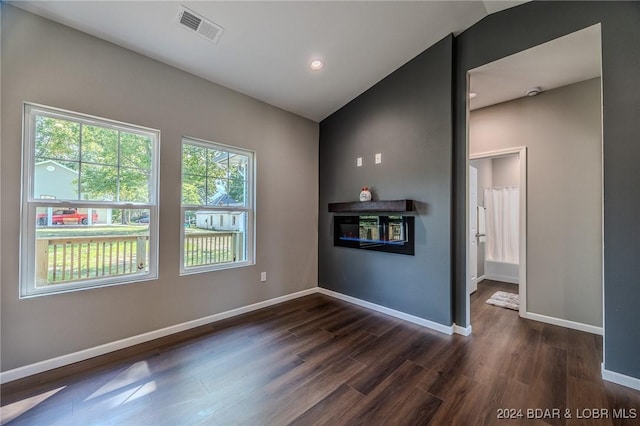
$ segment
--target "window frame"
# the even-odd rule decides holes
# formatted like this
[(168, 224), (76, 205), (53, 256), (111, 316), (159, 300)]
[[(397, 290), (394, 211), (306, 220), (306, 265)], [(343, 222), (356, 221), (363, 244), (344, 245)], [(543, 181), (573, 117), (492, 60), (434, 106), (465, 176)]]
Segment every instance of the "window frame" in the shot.
[[(256, 209), (255, 205), (256, 191), (256, 153), (252, 150), (183, 135), (181, 142), (180, 157), (180, 215), (181, 219), (180, 228), (180, 265), (179, 276), (188, 275), (249, 266), (255, 265), (255, 247)], [(248, 166), (246, 182), (246, 207), (192, 204), (183, 204), (182, 191), (184, 172), (184, 163), (183, 158), (185, 145), (189, 145), (241, 155), (248, 157)], [(186, 211), (207, 211), (213, 217), (221, 212), (230, 213), (239, 212), (247, 214), (247, 226), (245, 240), (245, 253), (246, 259), (243, 261), (224, 263), (193, 266), (185, 266), (185, 229), (184, 222)]]
[[(20, 232), (20, 298), (26, 298), (140, 282), (158, 279), (159, 202), (160, 148), (161, 134), (159, 130), (76, 112), (25, 101), (23, 105), (22, 142), (22, 166)], [(147, 203), (137, 202), (80, 200), (80, 194), (77, 200), (38, 198), (34, 195), (36, 158), (35, 154), (36, 116), (44, 116), (91, 126), (97, 126), (124, 132), (152, 137), (152, 153), (149, 183), (149, 199)], [(36, 288), (36, 248), (37, 230), (36, 221), (38, 208), (51, 207), (59, 209), (77, 208), (98, 209), (149, 209), (149, 247), (147, 272), (143, 273), (90, 278), (66, 283), (60, 283), (44, 288)], [(117, 167), (121, 167), (119, 159)]]

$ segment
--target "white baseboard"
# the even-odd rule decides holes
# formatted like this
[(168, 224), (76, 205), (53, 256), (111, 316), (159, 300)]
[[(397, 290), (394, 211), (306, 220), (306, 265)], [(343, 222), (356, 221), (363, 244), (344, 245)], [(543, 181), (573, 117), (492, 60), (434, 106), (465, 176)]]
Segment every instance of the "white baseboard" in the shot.
[(323, 288), (318, 287), (318, 292), (329, 296), (373, 310), (410, 322), (423, 326), (442, 333), (450, 335), (454, 333), (454, 326), (448, 326), (425, 319), (386, 307), (369, 302)]
[(519, 278), (506, 275), (492, 274), (486, 274), (483, 276), (483, 280), (484, 279), (503, 282), (510, 283), (518, 285), (519, 283)]
[(454, 323), (453, 328), (454, 333), (459, 334), (464, 336), (468, 336), (471, 335), (472, 331), (472, 326), (470, 325), (467, 327), (463, 327), (456, 324), (455, 325)]
[(602, 375), (602, 379), (611, 382), (640, 391), (640, 378), (636, 378), (612, 371), (606, 370), (603, 362), (601, 369)]
[(9, 382), (98, 356), (163, 337), (260, 309), (315, 293), (319, 293), (395, 317), (449, 335), (455, 333), (467, 336), (471, 334), (471, 326), (465, 328), (454, 324), (448, 326), (356, 298), (319, 287), (309, 289), (286, 295), (190, 321), (130, 337), (83, 350), (10, 370), (0, 373), (0, 385)]
[(479, 283), (487, 278), (486, 277), (485, 275), (481, 275), (483, 276), (479, 276), (477, 279), (477, 282)]
[(1, 384), (60, 367), (118, 350), (190, 329), (253, 311), (307, 295), (317, 293), (317, 287), (309, 289), (271, 299), (190, 321), (134, 336), (47, 360), (28, 365), (0, 373), (0, 384)]
[(554, 325), (586, 332), (599, 335), (603, 335), (603, 328), (586, 324), (563, 319), (556, 318), (534, 313), (526, 312), (525, 318)]

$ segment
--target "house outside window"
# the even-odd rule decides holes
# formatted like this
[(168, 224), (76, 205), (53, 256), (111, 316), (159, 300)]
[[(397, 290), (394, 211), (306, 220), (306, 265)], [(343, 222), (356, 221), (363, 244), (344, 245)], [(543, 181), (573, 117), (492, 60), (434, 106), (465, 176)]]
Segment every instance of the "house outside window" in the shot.
[(181, 274), (187, 274), (250, 265), (254, 263), (254, 152), (243, 149), (191, 138), (182, 138), (182, 213), (184, 220), (181, 242)]
[(24, 103), (24, 115), (21, 238), (20, 296), (25, 297), (148, 280), (157, 277), (158, 160), (160, 137), (159, 131), (35, 104)]

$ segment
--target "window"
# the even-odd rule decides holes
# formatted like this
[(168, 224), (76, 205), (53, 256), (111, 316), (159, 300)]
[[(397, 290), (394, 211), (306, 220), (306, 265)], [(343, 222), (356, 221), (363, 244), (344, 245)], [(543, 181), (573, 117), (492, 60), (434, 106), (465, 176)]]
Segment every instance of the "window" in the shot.
[(152, 279), (157, 276), (157, 212), (159, 131), (42, 106), (25, 103), (24, 112), (23, 169), (23, 205), (21, 223), (21, 297), (30, 296)]
[(185, 221), (182, 227), (181, 273), (185, 274), (253, 264), (254, 206), (254, 183), (253, 179), (254, 153), (246, 150), (199, 140), (184, 138), (182, 142), (182, 215)]

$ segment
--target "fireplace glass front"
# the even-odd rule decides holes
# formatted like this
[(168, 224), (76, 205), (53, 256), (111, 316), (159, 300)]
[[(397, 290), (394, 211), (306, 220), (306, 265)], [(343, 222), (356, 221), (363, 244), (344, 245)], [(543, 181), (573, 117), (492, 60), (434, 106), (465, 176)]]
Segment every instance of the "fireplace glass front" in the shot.
[(338, 246), (395, 253), (409, 255), (414, 255), (414, 216), (394, 216), (362, 215), (360, 216), (334, 216), (334, 245)]

